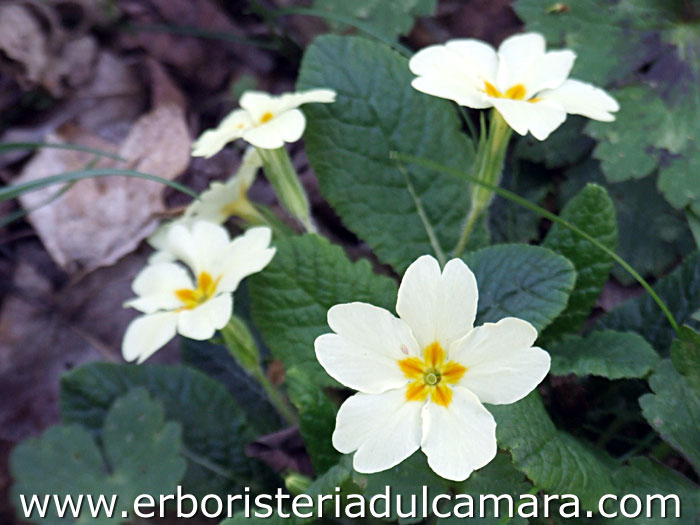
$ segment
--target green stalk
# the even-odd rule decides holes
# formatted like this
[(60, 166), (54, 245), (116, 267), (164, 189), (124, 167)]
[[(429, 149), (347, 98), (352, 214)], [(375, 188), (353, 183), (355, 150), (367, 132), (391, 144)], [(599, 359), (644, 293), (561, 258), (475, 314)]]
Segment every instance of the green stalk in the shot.
[[(498, 186), (501, 178), (503, 162), (512, 130), (497, 110), (494, 109), (491, 115), (488, 138), (479, 141), (475, 166), (475, 178), (493, 186)], [(461, 256), (465, 249), (470, 235), (479, 218), (488, 207), (493, 197), (493, 192), (487, 185), (481, 185), (472, 188), (470, 209), (466, 217), (462, 231), (453, 253), (455, 257)]]
[(622, 258), (586, 232), (549, 211), (521, 197), (515, 193), (479, 179), (471, 175), (427, 159), (407, 155), (397, 152), (392, 152), (391, 157), (402, 162), (413, 163), (423, 167), (462, 178), (489, 189), (501, 196), (524, 207), (553, 222), (557, 223), (573, 232), (591, 243), (619, 264), (646, 290), (662, 311), (676, 333), (680, 335), (680, 327), (668, 308), (651, 286), (641, 275)]
[(256, 148), (263, 162), (263, 168), (268, 179), (274, 188), (280, 201), (289, 212), (302, 223), (306, 231), (310, 233), (316, 233), (316, 229), (311, 220), (309, 203), (308, 198), (295, 170), (286, 149), (283, 147), (275, 149)]
[(241, 367), (257, 380), (265, 391), (270, 402), (277, 410), (280, 415), (291, 425), (297, 425), (296, 415), (294, 411), (286, 400), (280, 393), (276, 386), (271, 383), (262, 369), (258, 349), (252, 336), (245, 323), (234, 314), (221, 332), (224, 342), (231, 355)]

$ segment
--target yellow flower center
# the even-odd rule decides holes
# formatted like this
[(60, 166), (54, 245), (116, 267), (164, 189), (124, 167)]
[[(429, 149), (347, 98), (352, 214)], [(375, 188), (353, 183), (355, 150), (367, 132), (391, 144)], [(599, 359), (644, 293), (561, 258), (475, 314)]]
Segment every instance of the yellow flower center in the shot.
[(263, 124), (273, 119), (274, 117), (273, 113), (272, 113), (268, 111), (262, 115), (260, 119), (260, 123)]
[(201, 272), (198, 277), (196, 289), (179, 289), (174, 292), (176, 296), (184, 305), (179, 310), (191, 310), (210, 299), (215, 293), (220, 280), (221, 280), (221, 275), (214, 280), (208, 272)]
[(431, 401), (445, 407), (449, 406), (452, 400), (452, 390), (448, 385), (457, 383), (468, 369), (455, 361), (446, 361), (446, 353), (438, 342), (434, 342), (424, 349), (422, 358), (416, 357), (410, 357), (399, 361), (399, 366), (406, 377), (413, 380), (406, 386), (406, 401), (425, 401), (429, 395)]
[[(489, 96), (495, 98), (503, 98), (515, 100), (525, 100), (526, 92), (526, 87), (522, 84), (517, 84), (509, 88), (505, 93), (501, 93), (494, 85), (487, 81), (483, 81), (485, 87), (483, 91)], [(536, 98), (528, 99), (528, 102), (534, 103), (539, 101), (540, 99)]]

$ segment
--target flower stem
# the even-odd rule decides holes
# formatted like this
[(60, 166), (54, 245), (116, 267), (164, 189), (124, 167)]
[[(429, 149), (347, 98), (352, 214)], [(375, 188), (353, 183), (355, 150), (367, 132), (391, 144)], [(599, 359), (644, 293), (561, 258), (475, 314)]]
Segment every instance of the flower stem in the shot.
[(234, 315), (221, 331), (224, 342), (231, 355), (242, 368), (258, 381), (265, 391), (270, 402), (277, 410), (289, 425), (297, 425), (295, 412), (287, 401), (280, 393), (276, 386), (271, 383), (262, 369), (258, 349), (253, 338), (244, 322)]
[(584, 231), (549, 211), (521, 197), (513, 192), (488, 183), (473, 176), (424, 158), (415, 157), (392, 151), (392, 158), (404, 162), (414, 163), (423, 167), (469, 180), (474, 183), (490, 188), (493, 192), (534, 212), (541, 216), (570, 230), (580, 237), (590, 242), (620, 265), (646, 290), (662, 311), (676, 333), (680, 335), (680, 327), (665, 303), (661, 299), (648, 282), (629, 264), (612, 250)]
[[(497, 110), (493, 109), (489, 125), (488, 137), (479, 141), (474, 170), (474, 178), (497, 187), (501, 178), (503, 162), (512, 130)], [(488, 207), (493, 197), (493, 191), (487, 186), (480, 185), (472, 187), (470, 208), (465, 220), (461, 234), (453, 253), (453, 257), (460, 257), (466, 247), (468, 240), (477, 221)]]
[(313, 233), (317, 231), (311, 219), (309, 201), (306, 193), (293, 166), (285, 147), (274, 149), (256, 149), (262, 159), (265, 173), (269, 181), (273, 186), (282, 205), (296, 218), (301, 222), (307, 232)]

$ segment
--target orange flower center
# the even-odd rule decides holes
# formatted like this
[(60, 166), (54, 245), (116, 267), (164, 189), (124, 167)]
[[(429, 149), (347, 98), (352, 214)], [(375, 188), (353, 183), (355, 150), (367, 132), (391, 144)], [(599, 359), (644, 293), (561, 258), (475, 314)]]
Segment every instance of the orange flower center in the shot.
[(176, 296), (184, 305), (179, 310), (191, 310), (210, 299), (215, 293), (220, 280), (221, 276), (214, 280), (208, 272), (201, 272), (198, 277), (196, 289), (179, 289), (174, 292)]
[(273, 119), (274, 117), (273, 113), (272, 113), (268, 111), (262, 115), (260, 119), (260, 123), (263, 124)]
[(430, 400), (444, 407), (448, 407), (452, 400), (452, 390), (448, 385), (455, 385), (468, 369), (455, 361), (446, 361), (446, 353), (438, 342), (434, 342), (424, 349), (422, 358), (416, 357), (409, 357), (398, 362), (399, 366), (406, 377), (412, 380), (408, 385), (406, 391), (406, 401), (425, 401), (430, 395)]
[[(494, 85), (487, 81), (484, 81), (484, 92), (489, 96), (495, 98), (503, 98), (515, 100), (525, 100), (526, 92), (526, 87), (522, 84), (517, 84), (509, 88), (505, 93), (501, 93)], [(536, 98), (528, 99), (528, 102), (534, 103), (539, 101), (540, 99)]]

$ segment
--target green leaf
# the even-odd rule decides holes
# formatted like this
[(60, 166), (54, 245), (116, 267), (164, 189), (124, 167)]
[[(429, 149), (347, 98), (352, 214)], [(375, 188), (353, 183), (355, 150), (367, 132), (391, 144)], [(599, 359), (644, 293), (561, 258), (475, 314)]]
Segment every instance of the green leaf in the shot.
[[(489, 208), (488, 217), (488, 227), (492, 243), (528, 243), (538, 240), (540, 236), (539, 229), (542, 218), (531, 211), (501, 196), (496, 196)], [(522, 167), (520, 163), (513, 163), (512, 167), (504, 170), (501, 186), (532, 202), (542, 205), (547, 195), (553, 188), (551, 173), (536, 169), (532, 166)]]
[[(677, 495), (680, 501), (680, 518), (675, 520), (676, 510), (674, 500), (668, 499), (666, 505), (666, 518), (662, 518), (661, 503), (657, 498), (648, 510), (652, 516), (647, 517), (646, 512), (634, 519), (634, 524), (647, 525), (655, 525), (668, 522), (691, 525), (696, 525), (700, 519), (700, 488), (676, 472), (659, 463), (655, 463), (646, 458), (633, 458), (628, 465), (617, 470), (613, 475), (617, 493), (620, 498), (627, 494), (634, 494), (641, 498), (643, 502), (647, 502), (647, 496), (660, 495), (664, 496)], [(621, 517), (614, 521), (629, 523), (628, 519)]]
[[(514, 503), (513, 508), (515, 514), (520, 496), (526, 494), (532, 490), (532, 485), (527, 482), (522, 473), (515, 469), (509, 454), (500, 453), (489, 464), (475, 472), (466, 481), (456, 484), (456, 493), (469, 494), (475, 501), (475, 517), (468, 519), (470, 523), (492, 524), (496, 525), (502, 522), (504, 516), (508, 515), (510, 510), (505, 500), (499, 500), (499, 508), (498, 519), (494, 514), (494, 503), (487, 503), (486, 509), (487, 515), (482, 517), (478, 515), (478, 504), (480, 495), (511, 496)], [(448, 525), (464, 523), (465, 519), (454, 517), (437, 519), (437, 523), (441, 525)], [(528, 520), (516, 515), (507, 522), (513, 525), (527, 524)], [(446, 508), (440, 511), (445, 512)]]
[[(578, 332), (593, 308), (614, 264), (613, 260), (590, 242), (558, 224), (554, 224), (550, 230), (542, 245), (566, 257), (574, 264), (577, 274), (575, 287), (571, 295), (566, 309), (548, 329), (545, 335), (555, 338), (570, 332)], [(614, 206), (606, 190), (599, 185), (589, 184), (565, 206), (560, 214), (561, 218), (579, 228), (600, 242), (614, 252), (617, 246), (617, 226)]]
[(46, 496), (56, 495), (59, 499), (69, 495), (76, 501), (82, 495), (85, 500), (90, 494), (95, 500), (103, 494), (108, 504), (113, 495), (117, 496), (113, 518), (92, 519), (85, 508), (78, 519), (59, 518), (53, 502), (49, 505), (49, 512), (44, 520), (34, 511), (30, 522), (44, 524), (65, 523), (116, 524), (124, 522), (122, 511), (130, 512), (134, 500), (141, 494), (159, 495), (173, 493), (184, 474), (186, 465), (180, 455), (182, 446), (180, 425), (166, 421), (161, 403), (151, 399), (145, 389), (138, 388), (115, 400), (106, 415), (101, 434), (102, 451), (90, 433), (80, 425), (52, 426), (41, 437), (28, 439), (13, 450), (10, 460), (11, 469), (15, 482), (12, 492), (18, 515), (23, 515), (20, 494), (28, 500), (36, 494), (42, 502)]
[(613, 491), (611, 475), (615, 461), (605, 453), (557, 429), (544, 408), (539, 393), (535, 391), (521, 401), (511, 405), (487, 406), (497, 420), (497, 438), (500, 446), (510, 450), (516, 467), (528, 477), (538, 487), (551, 494), (576, 494), (580, 499), (583, 508), (597, 510), (598, 498)]
[(225, 386), (238, 405), (245, 411), (248, 423), (258, 435), (270, 433), (280, 429), (282, 424), (275, 407), (268, 401), (268, 397), (258, 381), (239, 366), (225, 347), (208, 341), (198, 341), (181, 338), (181, 348), (183, 359), (185, 363), (202, 371)]
[(512, 244), (488, 247), (465, 255), (464, 260), (475, 274), (479, 291), (478, 311), (476, 325), (496, 321), (505, 317), (514, 316), (530, 322), (538, 331), (542, 330), (564, 310), (575, 281), (575, 271), (571, 262), (547, 249), (535, 246)]
[(583, 134), (583, 129), (589, 120), (578, 116), (569, 116), (565, 122), (550, 135), (546, 141), (537, 140), (530, 134), (524, 137), (517, 137), (514, 154), (518, 158), (536, 163), (542, 164), (549, 169), (562, 168), (576, 163), (584, 158), (592, 149), (595, 143), (591, 138)]
[(321, 86), (337, 90), (337, 101), (332, 104), (309, 105), (304, 111), (308, 119), (305, 137), (309, 161), (319, 181), (321, 191), (348, 228), (369, 244), (380, 259), (401, 273), (418, 257), (425, 254), (447, 253), (455, 246), (470, 203), (470, 184), (464, 180), (414, 165), (402, 167), (389, 157), (393, 150), (443, 162), (454, 168), (470, 170), (473, 163), (472, 145), (461, 131), (461, 124), (456, 112), (448, 102), (420, 93), (411, 87), (412, 77), (406, 59), (385, 46), (359, 37), (321, 36), (305, 52), (298, 83), (299, 90)]
[[(658, 306), (647, 293), (643, 296), (627, 301), (617, 308), (599, 318), (596, 327), (621, 331), (631, 331), (639, 333), (662, 355), (667, 355), (675, 333)], [(694, 328), (700, 326), (691, 316), (700, 306), (700, 254), (697, 252), (686, 259), (682, 266), (666, 277), (656, 283), (654, 290), (668, 307), (679, 325), (686, 324)]]
[(700, 333), (689, 326), (685, 325), (681, 327), (681, 331), (679, 339), (674, 340), (671, 347), (671, 358), (674, 365), (678, 372), (685, 376), (690, 385), (700, 393)]
[(609, 379), (632, 378), (641, 378), (647, 375), (658, 361), (658, 355), (645, 339), (634, 332), (597, 331), (585, 337), (573, 335), (566, 336), (561, 340), (547, 347), (552, 359), (550, 373), (557, 375), (574, 374), (578, 376), (592, 375), (604, 377)]
[(299, 429), (311, 459), (315, 472), (321, 474), (338, 463), (340, 455), (332, 445), (331, 438), (335, 425), (337, 410), (336, 405), (331, 402), (321, 388), (302, 369), (292, 368), (285, 373), (285, 381), (288, 394), (293, 405), (297, 408), (299, 420)]
[(391, 278), (374, 274), (368, 261), (351, 262), (341, 248), (316, 235), (281, 239), (277, 244), (277, 254), (264, 271), (249, 278), (253, 318), (273, 356), (281, 360), (287, 370), (297, 367), (305, 373), (319, 386), (337, 386), (337, 382), (330, 378), (317, 361), (314, 349), (314, 341), (319, 335), (330, 332), (326, 318), (328, 310), (336, 304), (357, 301), (362, 301), (392, 310), (396, 300), (397, 289), (396, 284)]
[(517, 0), (514, 6), (516, 13), (526, 24), (527, 30), (540, 32), (545, 35), (549, 48), (567, 47), (575, 51), (578, 55), (571, 75), (576, 78), (599, 85), (605, 85), (625, 77), (647, 62), (658, 50), (658, 43), (649, 40), (651, 32), (647, 26), (631, 25), (629, 21), (638, 19), (640, 13), (635, 10), (620, 8), (617, 3), (606, 0), (580, 0), (564, 2), (566, 9), (555, 10), (557, 2), (550, 0)]
[[(343, 0), (315, 0), (313, 6), (319, 10), (357, 20), (368, 25), (387, 38), (396, 39), (400, 35), (406, 34), (413, 28), (415, 17), (430, 16), (436, 8), (436, 0), (396, 0), (389, 2), (382, 0), (358, 0), (351, 2)], [(331, 23), (331, 27), (335, 30), (341, 30), (346, 29), (341, 24)]]
[(700, 441), (698, 431), (700, 427), (700, 390), (693, 389), (687, 380), (677, 372), (670, 361), (666, 360), (660, 363), (651, 377), (649, 383), (654, 394), (646, 394), (639, 398), (639, 402), (644, 416), (653, 428), (657, 430), (664, 440), (677, 450), (700, 472)]
[[(606, 188), (615, 206), (618, 226), (618, 248), (617, 253), (644, 277), (659, 276), (693, 248), (693, 242), (687, 225), (680, 214), (672, 208), (656, 190), (656, 176), (650, 176), (639, 180), (613, 184), (607, 183)], [(599, 163), (591, 159), (566, 171), (567, 180), (561, 188), (560, 198), (563, 204), (590, 182), (605, 184), (605, 179), (600, 171)], [(621, 266), (616, 265), (612, 272), (615, 278), (626, 286), (636, 282)], [(644, 242), (639, 242), (638, 233), (644, 230)]]
[[(61, 381), (61, 411), (63, 420), (68, 423), (79, 423), (96, 433), (101, 428), (107, 412), (113, 401), (138, 385), (145, 387), (151, 395), (164, 404), (167, 418), (181, 423), (183, 430), (183, 440), (190, 457), (183, 487), (191, 493), (202, 496), (209, 493), (224, 494), (235, 490), (253, 477), (262, 475), (254, 461), (246, 457), (243, 447), (255, 438), (246, 421), (245, 414), (221, 384), (198, 371), (185, 367), (142, 365), (137, 366), (100, 363), (92, 363), (65, 374)], [(217, 473), (203, 463), (213, 465)], [(205, 460), (194, 461), (194, 457)]]
[[(450, 488), (450, 482), (435, 474), (428, 465), (426, 456), (421, 451), (417, 451), (411, 456), (393, 468), (373, 474), (367, 474), (353, 473), (353, 480), (359, 486), (364, 488), (364, 496), (368, 501), (374, 496), (385, 493), (388, 486), (390, 491), (390, 501), (395, 502), (398, 494), (402, 496), (404, 513), (410, 508), (409, 502), (413, 494), (420, 502), (423, 487), (427, 487), (429, 498), (433, 498), (439, 494), (447, 493)], [(421, 517), (399, 519), (399, 523), (416, 523), (422, 521)], [(390, 515), (392, 520), (398, 519), (396, 504), (392, 504)], [(385, 509), (384, 505), (378, 505), (379, 513)], [(422, 510), (418, 504), (416, 511), (421, 515)]]

